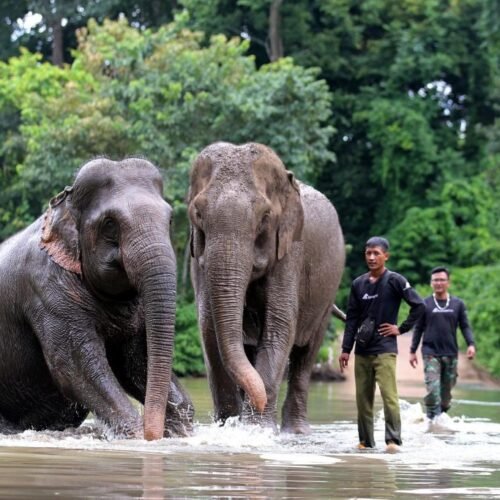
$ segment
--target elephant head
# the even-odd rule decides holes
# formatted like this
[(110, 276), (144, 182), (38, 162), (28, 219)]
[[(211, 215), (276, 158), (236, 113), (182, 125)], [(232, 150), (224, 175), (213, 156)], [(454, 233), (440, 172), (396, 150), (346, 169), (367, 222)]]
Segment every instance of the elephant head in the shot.
[(131, 300), (137, 297), (144, 305), (148, 363), (144, 418), (144, 437), (149, 440), (163, 437), (165, 414), (171, 376), (175, 318), (176, 276), (175, 258), (169, 235), (171, 208), (162, 198), (163, 185), (160, 173), (152, 164), (142, 159), (132, 158), (121, 162), (99, 159), (91, 161), (81, 168), (72, 187), (52, 199), (45, 218), (40, 245), (59, 266), (79, 276), (91, 295), (107, 302)]
[(259, 144), (248, 144), (239, 147), (228, 143), (216, 143), (204, 149), (195, 161), (191, 172), (189, 199), (189, 215), (191, 223), (191, 254), (204, 274), (219, 349), (225, 369), (236, 384), (244, 390), (253, 406), (259, 411), (263, 411), (267, 401), (266, 391), (261, 378), (246, 356), (243, 345), (243, 314), (247, 289), (250, 283), (263, 277), (280, 261), (287, 258), (293, 242), (301, 239), (304, 215), (298, 185), (292, 173), (286, 170), (279, 158), (271, 149)]

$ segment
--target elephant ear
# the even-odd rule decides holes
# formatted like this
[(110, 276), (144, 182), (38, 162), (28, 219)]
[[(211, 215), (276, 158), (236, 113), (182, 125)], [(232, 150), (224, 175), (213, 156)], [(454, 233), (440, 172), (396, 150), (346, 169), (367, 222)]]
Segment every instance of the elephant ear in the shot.
[(210, 153), (204, 150), (194, 161), (190, 174), (190, 184), (188, 192), (187, 202), (188, 206), (198, 194), (205, 189), (211, 178), (213, 169), (213, 165)]
[(277, 240), (277, 257), (279, 261), (290, 251), (293, 241), (301, 241), (304, 221), (304, 214), (301, 199), (299, 186), (292, 172), (287, 171), (287, 179), (288, 185), (284, 195), (283, 209), (278, 229)]
[(205, 248), (205, 236), (202, 230), (198, 227), (197, 227), (193, 221), (199, 220), (199, 210), (200, 204), (203, 204), (206, 199), (203, 194), (199, 194), (190, 204), (188, 208), (190, 219), (190, 249), (191, 257), (198, 259), (203, 255)]
[(67, 187), (65, 190), (53, 198), (49, 203), (49, 207), (45, 213), (42, 228), (42, 234), (39, 247), (46, 251), (53, 261), (66, 270), (72, 272), (81, 276), (80, 248), (77, 228), (71, 205), (71, 198), (72, 188)]
[(203, 254), (203, 250), (201, 245), (200, 244), (200, 236), (196, 234), (196, 230), (191, 224), (190, 227), (190, 242), (189, 240), (190, 247), (190, 251), (191, 257), (197, 259)]

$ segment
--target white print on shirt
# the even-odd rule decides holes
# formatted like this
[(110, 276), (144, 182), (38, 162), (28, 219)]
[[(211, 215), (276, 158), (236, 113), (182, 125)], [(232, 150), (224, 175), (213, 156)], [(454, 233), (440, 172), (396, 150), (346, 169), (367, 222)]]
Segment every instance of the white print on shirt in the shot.
[(366, 292), (362, 298), (362, 300), (367, 300), (374, 299), (378, 297), (378, 294), (372, 295), (370, 295), (368, 294)]

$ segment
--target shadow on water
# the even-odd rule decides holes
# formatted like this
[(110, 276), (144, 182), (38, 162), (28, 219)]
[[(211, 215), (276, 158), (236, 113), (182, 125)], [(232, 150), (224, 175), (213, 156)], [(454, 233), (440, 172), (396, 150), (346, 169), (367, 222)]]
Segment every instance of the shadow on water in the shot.
[(150, 443), (144, 441), (110, 439), (100, 425), (89, 419), (81, 429), (59, 432), (28, 432), (15, 436), (0, 436), (0, 498), (145, 498), (149, 499), (190, 498), (463, 498), (471, 499), (500, 498), (500, 391), (472, 388), (455, 390), (455, 406), (442, 428), (426, 433), (419, 398), (401, 400), (404, 445), (400, 454), (392, 455), (383, 453), (383, 418), (378, 416), (375, 435), (378, 446), (374, 451), (359, 453), (354, 448), (357, 438), (353, 397), (342, 383), (316, 383), (311, 386), (310, 398), (311, 436), (276, 435), (254, 426), (243, 426), (234, 419), (223, 427), (212, 424), (210, 414), (211, 402), (206, 380), (185, 380), (185, 384), (197, 406), (195, 433), (191, 438), (167, 440)]

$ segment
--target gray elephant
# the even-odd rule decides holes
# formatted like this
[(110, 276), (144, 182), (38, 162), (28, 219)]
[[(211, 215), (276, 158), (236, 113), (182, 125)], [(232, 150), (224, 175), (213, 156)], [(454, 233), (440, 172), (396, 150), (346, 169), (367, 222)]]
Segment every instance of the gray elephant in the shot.
[(276, 427), (277, 399), (279, 387), (288, 364), (288, 389), (282, 412), (281, 431), (295, 433), (308, 433), (307, 400), (310, 375), (327, 326), (345, 263), (344, 241), (336, 210), (327, 198), (312, 188), (298, 183), (272, 150), (260, 144), (235, 145), (227, 143), (215, 143), (204, 149), (194, 162), (190, 177), (189, 212), (191, 227), (192, 279), (197, 302), (199, 322), (216, 419), (223, 421), (231, 416), (240, 415), (247, 421)]
[[(79, 425), (90, 411), (121, 435), (151, 439), (189, 433), (192, 426), (193, 409), (191, 401), (172, 373), (176, 291), (176, 262), (169, 235), (171, 208), (162, 197), (163, 183), (159, 170), (145, 159), (132, 158), (119, 162), (103, 159), (90, 161), (79, 170), (73, 186), (52, 199), (45, 214), (24, 230), (4, 242), (0, 248), (0, 432), (49, 429), (58, 430)], [(128, 395), (144, 404), (144, 422), (136, 408)]]

